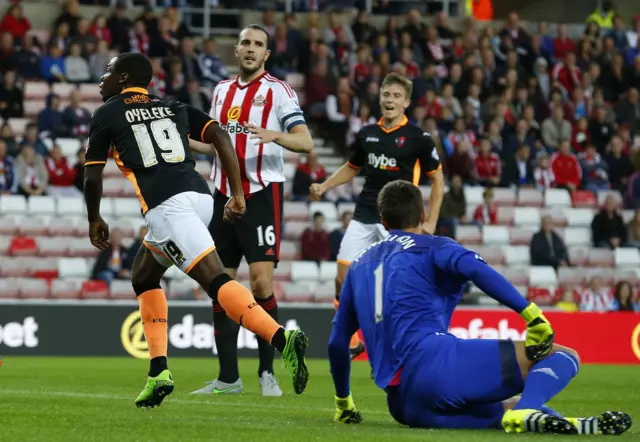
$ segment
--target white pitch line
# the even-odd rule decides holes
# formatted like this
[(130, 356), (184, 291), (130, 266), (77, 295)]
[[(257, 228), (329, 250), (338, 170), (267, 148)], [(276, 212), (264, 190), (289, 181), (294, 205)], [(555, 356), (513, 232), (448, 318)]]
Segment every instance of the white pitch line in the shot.
[[(315, 411), (328, 412), (333, 413), (335, 409), (324, 407), (309, 407), (293, 405), (287, 406), (275, 404), (267, 403), (258, 404), (252, 403), (228, 402), (223, 400), (217, 401), (179, 399), (170, 397), (165, 400), (171, 403), (194, 405), (213, 405), (243, 408), (258, 408), (262, 409), (267, 408), (271, 409)], [(75, 392), (52, 391), (15, 390), (9, 389), (1, 389), (0, 396), (50, 397), (84, 398), (91, 399), (132, 401), (131, 397), (120, 395), (99, 394)], [(362, 411), (366, 415), (384, 415), (389, 416), (388, 412), (384, 412), (375, 410)]]

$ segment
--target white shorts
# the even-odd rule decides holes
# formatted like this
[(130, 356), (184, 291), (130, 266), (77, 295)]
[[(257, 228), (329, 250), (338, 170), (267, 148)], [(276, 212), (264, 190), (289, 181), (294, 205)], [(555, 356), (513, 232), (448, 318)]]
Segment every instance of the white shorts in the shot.
[(159, 263), (167, 268), (175, 265), (186, 274), (203, 258), (216, 248), (209, 232), (208, 227), (213, 215), (213, 199), (211, 195), (194, 192), (183, 192), (172, 197), (148, 211), (145, 215), (146, 224), (149, 230), (144, 240), (144, 244), (148, 248)]
[(348, 226), (341, 242), (337, 260), (339, 263), (349, 265), (359, 253), (370, 245), (385, 238), (389, 234), (382, 224), (365, 224), (352, 219)]

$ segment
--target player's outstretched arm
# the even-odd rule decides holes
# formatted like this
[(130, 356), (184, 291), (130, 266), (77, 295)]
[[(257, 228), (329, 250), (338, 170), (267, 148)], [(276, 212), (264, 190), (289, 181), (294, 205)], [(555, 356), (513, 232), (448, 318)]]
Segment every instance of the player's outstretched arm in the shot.
[(105, 164), (92, 164), (85, 166), (84, 179), (84, 195), (87, 208), (89, 227), (89, 235), (92, 244), (99, 249), (103, 250), (109, 247), (109, 230), (108, 226), (101, 217), (99, 211), (103, 185), (102, 175)]
[(313, 184), (310, 188), (310, 200), (319, 200), (322, 196), (325, 193), (329, 190), (351, 181), (358, 175), (360, 168), (355, 166), (348, 162), (347, 162), (337, 170), (326, 180), (320, 184)]
[(428, 233), (434, 234), (436, 229), (444, 194), (445, 185), (443, 173), (441, 167), (439, 167), (429, 175), (431, 182), (431, 193), (429, 199), (429, 208), (426, 221), (423, 227)]
[(552, 350), (554, 338), (554, 332), (550, 324), (536, 304), (528, 302), (516, 289), (516, 288), (499, 273), (489, 266), (479, 255), (469, 251), (453, 242), (449, 246), (443, 247), (439, 252), (435, 254), (438, 266), (451, 273), (465, 276), (486, 294), (499, 302), (517, 312), (527, 323), (527, 333), (525, 345), (528, 358), (533, 361), (540, 360), (549, 354)]
[(269, 130), (258, 126), (252, 123), (246, 125), (251, 134), (251, 139), (260, 144), (273, 142), (292, 152), (301, 153), (310, 153), (313, 147), (313, 141), (307, 126), (303, 124), (294, 126), (289, 132), (282, 132)]

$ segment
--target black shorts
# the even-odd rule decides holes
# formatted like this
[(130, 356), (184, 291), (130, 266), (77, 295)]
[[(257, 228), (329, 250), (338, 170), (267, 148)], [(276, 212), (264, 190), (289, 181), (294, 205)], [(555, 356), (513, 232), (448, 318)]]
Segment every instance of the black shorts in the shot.
[(229, 198), (220, 192), (215, 191), (213, 217), (209, 229), (214, 240), (217, 252), (223, 264), (227, 268), (237, 269), (244, 255), (248, 264), (256, 262), (273, 262), (278, 266), (282, 228), (283, 200), (283, 188), (282, 183), (272, 183), (264, 189), (246, 198), (246, 212), (243, 218), (231, 223), (223, 221), (224, 207)]

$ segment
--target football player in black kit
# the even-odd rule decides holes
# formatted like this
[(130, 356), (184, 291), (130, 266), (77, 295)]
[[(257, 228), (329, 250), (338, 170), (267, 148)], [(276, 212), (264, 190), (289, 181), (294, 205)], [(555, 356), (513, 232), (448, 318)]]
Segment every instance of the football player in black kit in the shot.
[(99, 88), (105, 102), (92, 116), (86, 154), (84, 191), (89, 223), (89, 234), (92, 244), (101, 250), (109, 247), (109, 227), (99, 214), (102, 191), (102, 175), (109, 151), (113, 148), (113, 159), (134, 187), (149, 231), (133, 263), (132, 284), (139, 303), (141, 320), (151, 359), (147, 383), (135, 402), (138, 407), (156, 407), (174, 390), (174, 381), (167, 365), (168, 332), (167, 328), (168, 306), (160, 281), (167, 269), (173, 264), (201, 285), (210, 297), (221, 304), (231, 319), (260, 336), (280, 351), (298, 394), (304, 391), (308, 378), (304, 355), (307, 344), (307, 337), (301, 331), (285, 331), (255, 301), (251, 292), (228, 276), (217, 254), (208, 226), (212, 218), (213, 198), (205, 180), (194, 168), (195, 164), (189, 148), (189, 139), (214, 145), (230, 184), (231, 196), (225, 207), (225, 219), (231, 221), (245, 213), (245, 203), (238, 160), (229, 137), (216, 121), (201, 111), (179, 102), (165, 100), (148, 94), (146, 89), (152, 78), (151, 62), (138, 53), (124, 53), (110, 60)]
[[(418, 185), (422, 174), (427, 174), (431, 181), (428, 216), (422, 230), (434, 234), (444, 193), (444, 177), (435, 144), (429, 134), (420, 128), (408, 122), (405, 111), (410, 105), (410, 99), (412, 92), (412, 82), (403, 76), (393, 73), (385, 77), (380, 90), (380, 106), (383, 116), (377, 123), (363, 127), (357, 135), (351, 150), (350, 159), (322, 184), (312, 184), (310, 191), (310, 199), (317, 200), (327, 191), (350, 181), (360, 173), (366, 178), (363, 190), (357, 201), (354, 216), (347, 229), (341, 243), (338, 255), (338, 269), (336, 281), (336, 307), (344, 278), (351, 262), (357, 254), (370, 245), (386, 237), (387, 233), (381, 222), (377, 206), (377, 195), (387, 183), (396, 180), (405, 180)], [(360, 354), (364, 348), (355, 334), (351, 343), (352, 355)]]

